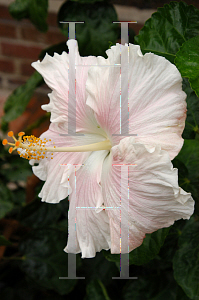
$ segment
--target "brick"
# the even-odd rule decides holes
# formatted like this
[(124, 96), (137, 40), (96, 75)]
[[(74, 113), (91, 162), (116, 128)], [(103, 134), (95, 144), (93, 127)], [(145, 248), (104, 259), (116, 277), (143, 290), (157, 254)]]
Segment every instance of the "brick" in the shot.
[(18, 75), (17, 79), (13, 78), (9, 79), (9, 83), (11, 84), (20, 85), (24, 84), (26, 81), (22, 79), (18, 78), (20, 77)]
[(6, 23), (2, 21), (0, 21), (0, 36), (3, 37), (12, 38), (16, 38), (16, 26), (13, 24), (9, 24), (7, 21)]
[(44, 43), (48, 45), (51, 45), (62, 42), (62, 41), (66, 41), (66, 37), (62, 34), (58, 28), (49, 28), (49, 31), (46, 33), (42, 33), (37, 31), (34, 27), (27, 26), (25, 27), (21, 27), (20, 29), (22, 38), (25, 40), (33, 41), (36, 42), (40, 42)]
[(9, 73), (13, 73), (15, 68), (14, 67), (14, 62), (9, 60), (0, 59), (0, 71), (2, 72)]
[(48, 13), (47, 21), (48, 25), (56, 27), (58, 26), (57, 19), (57, 14), (50, 12), (52, 13)]
[(18, 78), (9, 78), (8, 80), (8, 84), (10, 89), (14, 89), (17, 88), (26, 82), (27, 81), (23, 79), (18, 76), (16, 77)]
[(8, 19), (13, 20), (13, 19), (9, 12), (8, 7), (9, 6), (0, 5), (0, 19), (6, 19), (7, 20)]
[(28, 62), (22, 62), (20, 66), (20, 74), (26, 76), (30, 76), (34, 73), (35, 69), (31, 66), (32, 61)]
[[(41, 105), (44, 104), (48, 103), (49, 101), (46, 96), (45, 96), (41, 94), (35, 94), (32, 98), (27, 107), (25, 112), (19, 117), (15, 120), (14, 120), (9, 123), (9, 130), (13, 130), (13, 131), (16, 135), (19, 131), (23, 131), (27, 128), (26, 127), (30, 125), (40, 118), (40, 117), (45, 115), (47, 113), (41, 109)], [(37, 128), (34, 129), (34, 133), (32, 133), (36, 136), (39, 136), (45, 131), (49, 128), (50, 121), (46, 121)]]
[[(46, 104), (49, 102), (47, 95), (44, 95), (39, 93), (35, 93), (28, 105), (26, 109), (31, 115), (35, 113), (35, 110), (36, 112), (39, 108), (39, 110), (41, 109), (41, 105)], [(42, 109), (41, 111), (43, 111)]]
[(51, 30), (47, 33), (46, 37), (47, 39), (47, 43), (51, 45), (63, 42), (66, 42), (67, 40), (66, 36), (65, 36), (61, 33), (59, 29), (52, 31)]
[(49, 121), (47, 120), (41, 124), (38, 128), (33, 129), (32, 134), (37, 137), (38, 137), (43, 133), (49, 129), (50, 123), (50, 119)]
[(4, 55), (13, 57), (18, 58), (28, 58), (33, 60), (37, 60), (38, 58), (38, 56), (43, 49), (42, 47), (36, 46), (27, 46), (19, 44), (2, 42), (1, 44), (2, 50), (2, 54)]
[(21, 131), (22, 131), (28, 126), (29, 122), (29, 113), (25, 111), (23, 114), (16, 119), (10, 122), (9, 125), (9, 130), (11, 130), (16, 134)]
[(23, 40), (27, 40), (30, 41), (46, 43), (46, 34), (44, 33), (42, 33), (37, 30), (32, 26), (22, 26), (24, 27), (20, 27), (21, 36)]

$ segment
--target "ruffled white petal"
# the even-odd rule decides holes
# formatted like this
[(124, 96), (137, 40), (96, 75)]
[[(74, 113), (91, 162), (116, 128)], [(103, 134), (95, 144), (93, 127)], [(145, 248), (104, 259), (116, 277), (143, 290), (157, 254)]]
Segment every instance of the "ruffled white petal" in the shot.
[[(113, 147), (110, 155), (104, 161), (102, 175), (102, 192), (106, 207), (120, 207), (120, 196), (121, 172), (120, 166), (112, 166), (112, 164), (136, 164), (129, 167), (129, 216), (127, 204), (124, 211), (125, 217), (129, 219), (129, 252), (137, 247), (140, 246), (146, 233), (151, 233), (161, 228), (168, 227), (173, 224), (175, 220), (182, 219), (189, 219), (194, 210), (194, 202), (190, 193), (187, 193), (178, 186), (178, 180), (177, 169), (173, 168), (168, 153), (157, 146), (153, 149), (148, 150), (144, 145), (135, 142), (135, 138), (130, 137), (122, 139), (119, 145)], [(120, 209), (112, 209), (107, 211), (110, 219), (111, 245), (111, 253), (120, 253)], [(126, 188), (128, 198), (128, 185)], [(128, 235), (128, 228), (125, 228)], [(123, 175), (128, 177), (128, 173)]]
[[(73, 179), (71, 176), (71, 182), (72, 192), (69, 197), (69, 236), (66, 248), (64, 250), (70, 253), (82, 253), (82, 258), (90, 258), (95, 257), (96, 253), (104, 249), (108, 250), (110, 247), (110, 238), (109, 219), (106, 211), (102, 210), (98, 213), (96, 208), (102, 205), (103, 201), (101, 187), (100, 183), (101, 179), (101, 171), (103, 162), (108, 152), (107, 150), (92, 152), (82, 167), (76, 172), (76, 181), (73, 171)], [(76, 221), (76, 232), (71, 231), (72, 225)], [(75, 238), (77, 242), (77, 248), (75, 242)]]
[[(51, 112), (51, 122), (65, 122), (65, 128), (67, 131), (68, 125), (68, 110), (69, 76), (69, 54), (64, 52), (60, 55), (56, 53), (51, 57), (47, 53), (42, 62), (38, 61), (31, 64), (43, 77), (47, 85), (52, 89), (52, 93), (49, 94), (50, 104), (42, 105), (42, 109)], [(85, 87), (88, 74), (88, 69), (93, 65), (97, 65), (97, 58), (93, 56), (85, 57), (80, 57), (78, 50), (77, 41), (73, 40), (69, 40), (67, 43), (69, 49), (70, 55), (72, 55), (76, 65), (76, 132), (95, 133), (102, 133), (100, 129), (96, 126), (98, 125), (94, 117), (92, 109), (86, 105)]]
[[(183, 140), (181, 136), (185, 125), (186, 111), (186, 95), (182, 90), (182, 79), (180, 74), (176, 67), (164, 58), (151, 53), (142, 55), (139, 46), (130, 44), (129, 49), (129, 77), (126, 77), (126, 82), (129, 81), (129, 134), (137, 134), (136, 141), (142, 143), (151, 147), (157, 145), (161, 145), (162, 149), (168, 151), (172, 160), (179, 152), (183, 144)], [(107, 51), (108, 59), (101, 62), (105, 67), (92, 67), (89, 71), (87, 83), (87, 88), (88, 98), (86, 103), (95, 111), (95, 115), (98, 123), (107, 133), (112, 140), (113, 145), (117, 145), (123, 137), (113, 137), (111, 134), (120, 133), (120, 69), (117, 65), (121, 63), (120, 58), (120, 53), (128, 56), (128, 47), (117, 44)], [(128, 121), (128, 114), (126, 117), (126, 124)], [(107, 66), (112, 64), (112, 67)]]
[[(71, 187), (68, 181), (73, 170), (73, 164), (79, 165), (77, 167), (78, 170), (80, 167), (89, 156), (91, 152), (55, 152), (52, 156), (50, 152), (47, 152), (47, 158), (40, 160), (38, 166), (33, 166), (33, 172), (36, 176), (42, 180), (45, 180), (45, 183), (39, 195), (42, 199), (43, 202), (53, 203), (57, 203), (61, 200), (65, 199), (71, 192)], [(82, 137), (83, 136), (62, 136), (63, 132), (65, 132), (64, 128), (62, 128), (61, 124), (57, 124), (51, 123), (49, 130), (42, 134), (40, 138), (43, 139), (51, 139), (51, 142), (46, 143), (46, 147), (56, 145), (56, 147), (71, 147), (85, 145), (99, 142), (105, 140), (103, 136), (95, 134), (86, 134)], [(33, 164), (33, 160), (31, 164)]]

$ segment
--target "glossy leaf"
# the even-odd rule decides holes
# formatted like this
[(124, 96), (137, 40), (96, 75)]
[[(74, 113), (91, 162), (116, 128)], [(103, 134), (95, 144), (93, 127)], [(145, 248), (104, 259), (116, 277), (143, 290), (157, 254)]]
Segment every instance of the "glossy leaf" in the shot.
[[(146, 234), (146, 236), (141, 246), (137, 248), (129, 253), (129, 264), (140, 265), (146, 264), (147, 263), (151, 260), (155, 258), (155, 256), (159, 253), (160, 249), (164, 243), (164, 241), (168, 233), (170, 228), (163, 228), (151, 234)], [(109, 261), (113, 261), (118, 262), (120, 261), (120, 255), (118, 254), (111, 254), (110, 251), (106, 251), (104, 250), (103, 252), (105, 256)]]
[(199, 141), (197, 140), (185, 140), (184, 143), (183, 147), (177, 157), (182, 161), (183, 161), (188, 170), (190, 174), (191, 178), (197, 178), (199, 175), (199, 171), (198, 173), (199, 167), (199, 155), (198, 157), (199, 149)]
[[(185, 140), (182, 148), (180, 152), (177, 157), (173, 160), (174, 167), (177, 167), (179, 171), (178, 170), (179, 176), (179, 183), (182, 188), (187, 192), (191, 193), (193, 198), (196, 202), (196, 211), (198, 211), (199, 207), (199, 154), (199, 141), (195, 139), (196, 140)], [(180, 165), (177, 161), (181, 161)]]
[(3, 116), (2, 121), (7, 123), (15, 119), (21, 115), (25, 110), (31, 98), (36, 87), (40, 86), (43, 82), (43, 78), (42, 77), (38, 72), (34, 72), (33, 74), (28, 80), (25, 84), (17, 88), (8, 98), (6, 102), (4, 107), (5, 115)]
[(117, 268), (114, 262), (107, 261), (102, 252), (97, 252), (95, 257), (94, 258), (84, 259), (82, 261), (82, 265), (80, 269), (78, 270), (78, 274), (85, 277), (87, 281), (96, 280), (98, 279), (106, 286), (112, 283), (112, 277), (116, 277), (120, 275)]
[(48, 9), (48, 0), (15, 0), (15, 2), (11, 3), (9, 7), (9, 11), (12, 16), (18, 20), (20, 20), (24, 18), (29, 18), (32, 22), (37, 28), (39, 30), (44, 32), (47, 31), (48, 27), (46, 21)]
[(27, 226), (34, 228), (46, 227), (57, 221), (61, 214), (60, 203), (58, 204), (51, 204), (43, 202), (42, 203), (40, 199), (37, 199), (34, 201), (22, 208), (19, 217), (19, 221), (20, 219), (21, 223)]
[(64, 298), (56, 293), (50, 294), (48, 290), (47, 292), (45, 289), (39, 289), (39, 286), (34, 285), (36, 284), (31, 284), (27, 279), (20, 276), (18, 277), (20, 278), (16, 278), (16, 269), (14, 270), (11, 269), (10, 272), (15, 271), (15, 282), (13, 286), (8, 285), (2, 289), (1, 290), (1, 300), (64, 300)]
[[(39, 285), (51, 290), (51, 289), (55, 291), (61, 295), (67, 294), (71, 292), (75, 286), (77, 281), (76, 279), (64, 280), (60, 280), (59, 277), (68, 277), (68, 255), (62, 250), (65, 248), (67, 239), (67, 234), (58, 230), (52, 229), (38, 229), (30, 233), (21, 243), (19, 249), (22, 254), (23, 254), (24, 260), (20, 262), (20, 268), (32, 279)], [(77, 254), (77, 268), (80, 264), (80, 258)]]
[(28, 8), (30, 4), (31, 0), (15, 0), (15, 1), (11, 3), (9, 7), (9, 11), (13, 18), (20, 20), (24, 18), (28, 18)]
[(158, 9), (156, 13), (152, 14), (151, 18), (146, 21), (144, 27), (139, 31), (139, 35), (135, 37), (135, 42), (140, 45), (143, 53), (150, 52), (154, 53), (158, 55), (163, 56), (169, 60), (173, 63), (176, 55), (183, 43), (192, 38), (198, 35), (199, 29), (199, 10), (193, 6), (181, 1), (182, 2), (170, 2), (169, 4), (165, 4), (164, 7)]
[(199, 46), (199, 36), (197, 36), (185, 42), (177, 53), (176, 56), (175, 63), (180, 72), (182, 76), (182, 77), (186, 77), (188, 78), (192, 88), (199, 97), (199, 50), (198, 52)]
[(30, 1), (29, 10), (29, 17), (32, 22), (37, 28), (39, 30), (43, 32), (45, 32), (48, 30), (48, 26), (46, 22), (46, 20), (48, 12), (48, 0), (32, 0)]
[(3, 164), (1, 166), (0, 174), (4, 176), (5, 177), (7, 181), (17, 181), (21, 180), (22, 181), (26, 181), (28, 176), (31, 176), (32, 174), (32, 170), (28, 160), (23, 159), (22, 160), (18, 154), (16, 155), (9, 155), (9, 157), (7, 161)]
[(12, 243), (6, 239), (3, 235), (0, 235), (0, 246), (8, 246), (12, 245)]
[(13, 196), (11, 192), (5, 185), (1, 180), (0, 182), (0, 219), (4, 217), (6, 214), (12, 210), (14, 206), (12, 202), (13, 198)]
[(199, 99), (196, 95), (194, 91), (192, 90), (188, 81), (188, 79), (184, 78), (183, 81), (183, 86), (182, 86), (184, 91), (187, 95), (186, 101), (187, 103), (187, 116), (185, 122), (185, 129), (184, 129), (182, 137), (185, 139), (193, 139), (196, 137), (196, 133), (199, 132)]
[(107, 0), (70, 0), (74, 2), (85, 3), (92, 3), (105, 1)]
[(155, 265), (156, 270), (152, 269), (151, 271), (149, 267), (145, 269), (143, 274), (139, 275), (137, 280), (129, 280), (126, 284), (123, 289), (123, 293), (122, 300), (176, 300), (176, 291), (177, 285), (171, 274), (168, 270), (163, 270), (156, 268), (160, 262), (156, 261), (156, 267)]
[(110, 300), (110, 299), (107, 292), (105, 287), (101, 281), (99, 280), (93, 280), (88, 284), (86, 289), (87, 293), (87, 298), (86, 296), (85, 300)]
[(180, 286), (178, 286), (176, 295), (176, 299), (174, 300), (190, 300), (190, 299), (184, 292)]
[(174, 257), (173, 262), (174, 276), (178, 284), (179, 284), (190, 299), (197, 300), (199, 299), (199, 222), (192, 217), (187, 223), (179, 239), (179, 249), (176, 253)]
[[(80, 54), (82, 56), (94, 55), (96, 56), (100, 55), (102, 56), (106, 56), (105, 52), (109, 47), (109, 42), (115, 44), (118, 36), (118, 24), (113, 24), (112, 22), (117, 20), (117, 15), (113, 5), (106, 2), (98, 2), (91, 4), (84, 4), (71, 1), (66, 1), (61, 7), (58, 16), (58, 22), (63, 21), (84, 21), (84, 24), (76, 24), (76, 40), (77, 38)], [(63, 34), (68, 38), (68, 24), (64, 23), (59, 23), (60, 28)]]

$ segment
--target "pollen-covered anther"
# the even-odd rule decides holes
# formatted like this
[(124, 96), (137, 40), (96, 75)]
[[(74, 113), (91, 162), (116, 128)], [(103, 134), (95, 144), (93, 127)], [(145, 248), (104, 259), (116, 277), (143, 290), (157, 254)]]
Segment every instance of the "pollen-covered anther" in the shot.
[(8, 151), (9, 151), (10, 155), (13, 151), (13, 147), (10, 147)]
[(46, 146), (45, 144), (49, 141), (45, 137), (45, 141), (32, 135), (30, 136), (25, 136), (25, 132), (19, 132), (18, 135), (18, 139), (15, 138), (13, 131), (8, 131), (8, 136), (13, 138), (15, 143), (11, 143), (6, 139), (5, 138), (2, 142), (3, 145), (10, 145), (9, 153), (11, 153), (18, 148), (22, 148), (23, 150), (23, 154), (22, 152), (18, 150), (17, 152), (20, 156), (29, 160), (32, 159), (36, 159), (40, 160), (45, 158), (44, 154), (46, 154), (47, 149), (45, 148)]
[(2, 143), (4, 146), (8, 144), (7, 138), (6, 140), (5, 138), (2, 142)]
[(14, 133), (13, 135), (13, 131), (9, 131), (7, 135), (10, 137), (13, 137)]
[(79, 146), (75, 147), (56, 147), (54, 142), (52, 142), (51, 146), (46, 145), (44, 145), (52, 140), (48, 140), (44, 137), (45, 141), (32, 135), (30, 136), (24, 136), (24, 135), (23, 131), (18, 134), (19, 138), (18, 140), (14, 137), (13, 132), (9, 132), (8, 135), (14, 139), (15, 143), (10, 143), (5, 139), (3, 142), (4, 145), (9, 144), (7, 145), (14, 146), (10, 148), (9, 153), (11, 153), (18, 148), (19, 148), (23, 149), (22, 153), (18, 151), (20, 155), (20, 157), (23, 157), (29, 160), (32, 159), (38, 160), (42, 159), (47, 158), (53, 159), (53, 157), (46, 156), (46, 152), (82, 152), (93, 151), (106, 150), (110, 150), (112, 146), (109, 140), (108, 139), (101, 142), (96, 143), (92, 144)]
[(19, 131), (18, 136), (21, 137), (26, 134), (24, 132), (20, 132)]

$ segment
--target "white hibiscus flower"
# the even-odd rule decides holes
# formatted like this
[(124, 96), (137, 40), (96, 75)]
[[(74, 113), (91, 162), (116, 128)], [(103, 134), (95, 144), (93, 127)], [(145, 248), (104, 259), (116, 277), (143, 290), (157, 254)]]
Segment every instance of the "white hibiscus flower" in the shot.
[[(146, 234), (171, 225), (178, 219), (189, 219), (194, 209), (194, 202), (191, 196), (179, 187), (177, 169), (173, 168), (171, 161), (179, 152), (183, 144), (182, 133), (185, 125), (186, 111), (186, 95), (182, 90), (182, 79), (176, 67), (164, 58), (150, 53), (142, 55), (139, 46), (129, 44), (129, 74), (126, 79), (129, 83), (129, 134), (138, 134), (134, 137), (114, 136), (120, 132), (120, 68), (109, 66), (120, 64), (120, 57), (121, 51), (128, 54), (128, 45), (122, 46), (118, 44), (107, 51), (108, 58), (98, 57), (80, 57), (76, 40), (68, 40), (69, 54), (75, 56), (76, 70), (76, 131), (85, 136), (68, 136), (68, 124), (69, 56), (65, 51), (60, 55), (55, 53), (53, 57), (46, 55), (42, 62), (38, 61), (31, 64), (43, 77), (45, 81), (52, 91), (49, 95), (50, 103), (41, 107), (51, 113), (51, 124), (48, 130), (38, 139), (31, 137), (25, 137), (28, 142), (23, 142), (22, 135), (19, 139), (20, 143), (15, 141), (14, 146), (26, 149), (26, 158), (31, 159), (30, 163), (38, 162), (39, 166), (33, 166), (33, 171), (35, 175), (45, 182), (39, 196), (44, 202), (57, 203), (69, 195), (69, 231), (76, 219), (76, 236), (77, 244), (74, 248), (74, 236), (69, 232), (68, 242), (65, 251), (71, 253), (82, 253), (82, 258), (90, 258), (103, 249), (111, 249), (111, 253), (120, 253), (120, 209), (106, 209), (106, 207), (120, 207), (120, 201), (121, 167), (115, 165), (134, 164), (129, 170), (129, 214), (128, 207), (124, 210), (124, 214), (129, 221), (129, 229), (126, 226), (126, 233), (129, 230), (129, 252), (141, 245)], [(75, 164), (77, 169), (76, 176), (74, 172)], [(76, 207), (86, 207), (83, 209), (76, 209)], [(86, 209), (88, 206), (96, 209)], [(54, 153), (53, 158), (50, 152)]]

